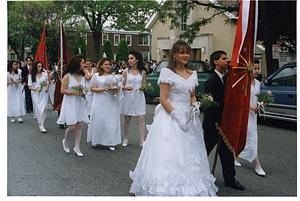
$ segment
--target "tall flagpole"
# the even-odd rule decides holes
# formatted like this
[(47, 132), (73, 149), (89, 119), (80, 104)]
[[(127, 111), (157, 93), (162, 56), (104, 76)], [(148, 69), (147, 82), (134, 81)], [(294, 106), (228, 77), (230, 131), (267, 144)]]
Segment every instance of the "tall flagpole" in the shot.
[(61, 64), (61, 79), (62, 81), (63, 73), (63, 43), (62, 28), (62, 23), (60, 19), (60, 39), (61, 43), (60, 41), (60, 46), (61, 52), (60, 50), (61, 54), (60, 60)]

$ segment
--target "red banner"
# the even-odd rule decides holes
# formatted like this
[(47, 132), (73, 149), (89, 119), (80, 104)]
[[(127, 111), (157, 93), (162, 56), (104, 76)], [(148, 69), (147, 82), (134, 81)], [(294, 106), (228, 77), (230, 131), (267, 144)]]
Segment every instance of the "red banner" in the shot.
[(61, 94), (61, 84), (63, 71), (65, 70), (66, 66), (69, 61), (69, 55), (67, 49), (65, 35), (62, 22), (60, 21), (59, 20), (60, 26), (60, 41), (58, 55), (58, 64), (56, 80), (56, 84), (54, 98), (54, 111), (60, 111), (63, 98), (63, 94)]
[(39, 45), (37, 49), (35, 57), (33, 62), (40, 61), (42, 62), (45, 69), (47, 70), (47, 63), (48, 65), (47, 56), (46, 49), (47, 49), (46, 45), (45, 36), (45, 30), (47, 26), (47, 22), (46, 25), (45, 25), (42, 33), (42, 37), (41, 37)]
[(224, 107), (221, 125), (221, 133), (224, 140), (229, 148), (233, 153), (235, 158), (242, 152), (245, 146), (247, 133), (250, 102), (251, 78), (250, 74), (253, 70), (254, 50), (256, 42), (258, 7), (258, 0), (242, 0), (241, 2), (237, 27), (235, 40), (231, 62), (224, 96)]

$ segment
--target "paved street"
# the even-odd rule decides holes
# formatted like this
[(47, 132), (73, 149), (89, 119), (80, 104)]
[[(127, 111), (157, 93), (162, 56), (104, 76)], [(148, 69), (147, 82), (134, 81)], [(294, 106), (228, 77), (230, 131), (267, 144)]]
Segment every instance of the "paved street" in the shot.
[[(86, 142), (87, 136), (87, 124), (83, 124), (81, 145), (80, 147), (84, 156), (80, 158), (73, 154), (67, 154), (63, 151), (61, 142), (64, 137), (64, 130), (59, 128), (56, 122), (57, 118), (57, 114), (52, 112), (52, 108), (48, 106), (47, 117), (45, 124), (48, 133), (44, 134), (39, 132), (37, 122), (32, 113), (26, 115), (23, 119), (24, 123), (11, 123), (9, 118), (7, 118), (7, 195), (12, 196), (106, 196), (134, 196), (129, 191), (131, 184), (131, 180), (129, 176), (129, 171), (134, 169), (140, 153), (138, 128), (137, 119), (133, 117), (130, 125), (129, 146), (124, 148), (121, 144), (117, 146), (114, 152), (110, 151), (108, 147), (100, 146), (94, 148), (91, 144)], [(259, 145), (258, 154), (261, 164), (267, 175), (266, 177), (260, 177), (255, 174), (254, 169), (254, 165), (243, 160), (239, 160), (243, 167), (236, 167), (237, 174), (236, 179), (242, 184), (246, 186), (246, 191), (241, 191), (235, 190), (224, 186), (221, 170), (220, 161), (218, 160), (215, 176), (217, 178), (216, 185), (219, 187), (218, 196), (297, 196), (297, 139), (296, 124), (277, 121), (268, 121), (258, 125), (259, 141)], [(147, 105), (147, 113), (145, 117), (146, 124), (151, 124), (154, 112), (155, 104)], [(74, 146), (74, 135), (72, 135), (69, 145), (71, 151)], [(212, 152), (209, 158), (212, 167), (213, 158), (215, 151)], [(121, 116), (121, 121), (123, 124), (123, 116)], [(122, 140), (124, 135), (122, 129)], [(203, 114), (200, 115), (202, 121)]]

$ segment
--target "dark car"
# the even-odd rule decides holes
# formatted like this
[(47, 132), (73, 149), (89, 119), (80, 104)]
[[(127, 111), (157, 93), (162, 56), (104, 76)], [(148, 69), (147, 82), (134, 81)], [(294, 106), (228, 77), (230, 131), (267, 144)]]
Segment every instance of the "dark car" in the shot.
[(297, 77), (296, 79), (297, 73), (297, 63), (290, 63), (285, 65), (284, 65), (268, 77), (268, 78), (261, 82), (261, 93), (264, 92), (271, 91), (274, 97), (275, 103), (267, 105), (265, 109), (259, 111), (259, 117), (269, 118), (289, 121), (293, 122), (297, 122), (297, 87), (296, 83)]
[[(153, 91), (149, 90), (150, 89), (143, 91), (145, 92), (146, 102), (149, 103), (153, 103), (153, 98), (161, 96), (160, 95), (160, 89), (158, 84), (157, 86), (157, 82), (160, 74), (160, 71), (168, 65), (168, 60), (161, 60), (154, 69), (152, 73), (147, 76), (147, 83), (151, 83), (151, 85), (154, 89)], [(207, 71), (206, 67), (205, 62), (198, 60), (189, 60), (188, 67), (190, 70), (197, 71), (198, 78), (199, 84), (196, 88), (196, 94), (200, 92), (203, 93), (204, 91), (204, 84), (207, 79), (210, 75)]]

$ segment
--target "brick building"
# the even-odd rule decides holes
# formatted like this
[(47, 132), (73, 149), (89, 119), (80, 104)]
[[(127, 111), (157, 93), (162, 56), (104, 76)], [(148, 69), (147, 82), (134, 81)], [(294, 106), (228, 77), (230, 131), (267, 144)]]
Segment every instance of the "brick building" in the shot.
[[(130, 50), (140, 51), (143, 56), (144, 60), (150, 60), (151, 56), (150, 51), (151, 38), (150, 34), (146, 32), (134, 31), (128, 31), (108, 30), (104, 30), (102, 34), (102, 40), (100, 46), (100, 53), (102, 50), (102, 48), (105, 40), (109, 40), (111, 41), (113, 50), (114, 58), (116, 58), (116, 56), (118, 48), (118, 43), (119, 43), (121, 39), (126, 39), (129, 49)], [(94, 52), (94, 48), (92, 35), (91, 31), (87, 33), (83, 34), (78, 34), (78, 36), (80, 35), (86, 38), (87, 46), (87, 53), (89, 58), (93, 60), (95, 59)], [(67, 50), (68, 48), (69, 56), (71, 57), (75, 54), (73, 49), (74, 45), (73, 43), (68, 45)]]

